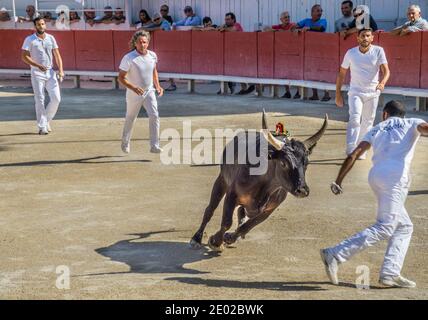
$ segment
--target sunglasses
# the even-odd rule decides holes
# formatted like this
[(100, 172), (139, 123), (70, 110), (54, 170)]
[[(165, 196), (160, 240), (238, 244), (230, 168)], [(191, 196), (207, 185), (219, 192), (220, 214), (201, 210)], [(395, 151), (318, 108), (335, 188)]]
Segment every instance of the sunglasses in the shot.
[(159, 21), (160, 19), (161, 18), (157, 18), (152, 21)]
[(161, 12), (167, 12), (169, 10), (165, 9), (160, 9)]

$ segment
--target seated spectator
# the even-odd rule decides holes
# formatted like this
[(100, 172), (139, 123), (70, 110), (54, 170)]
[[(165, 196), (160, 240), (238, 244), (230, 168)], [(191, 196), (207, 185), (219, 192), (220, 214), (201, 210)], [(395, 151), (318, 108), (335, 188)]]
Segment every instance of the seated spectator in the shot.
[(354, 19), (353, 14), (353, 2), (349, 0), (347, 0), (342, 2), (341, 6), (342, 16), (343, 17), (335, 21), (335, 32), (341, 32), (345, 30), (349, 29), (350, 24), (352, 23)]
[(125, 23), (126, 19), (125, 14), (124, 16), (124, 12), (119, 6), (115, 11), (112, 19), (115, 24), (118, 25), (124, 23)]
[[(296, 25), (297, 24), (291, 22), (290, 19), (290, 15), (288, 11), (283, 11), (280, 16), (280, 20), (281, 24), (275, 25), (271, 27), (267, 27), (263, 30), (266, 32), (271, 31), (291, 31)], [(286, 98), (291, 98), (290, 86), (289, 85), (285, 85), (285, 94), (281, 97)], [(299, 92), (297, 90), (296, 94), (297, 96)]]
[[(374, 19), (370, 14), (369, 8), (365, 5), (358, 5), (353, 11), (354, 20), (350, 24), (348, 29), (344, 31), (342, 31), (342, 34), (345, 39), (349, 37), (349, 36), (358, 32), (358, 30), (362, 29), (366, 27), (370, 28), (374, 31), (377, 31), (378, 29), (377, 23)], [(366, 22), (364, 18), (366, 14), (367, 15), (369, 16), (369, 26), (365, 26)]]
[(263, 30), (266, 31), (289, 31), (296, 26), (296, 24), (291, 22), (290, 17), (290, 15), (288, 11), (284, 11), (286, 12), (282, 12), (280, 16), (280, 20), (281, 24), (275, 25), (274, 25), (271, 27), (267, 27)]
[(9, 13), (6, 8), (5, 9), (4, 7), (0, 9), (0, 22), (6, 22), (11, 20)]
[(407, 35), (414, 32), (424, 31), (428, 30), (428, 22), (421, 17), (421, 10), (420, 6), (416, 5), (411, 5), (408, 9), (407, 13), (408, 21), (401, 26), (391, 31), (391, 34), (396, 35), (402, 36)]
[(84, 12), (85, 22), (92, 26), (95, 24), (95, 20), (96, 16), (94, 7), (89, 9), (86, 9)]
[(169, 31), (171, 30), (171, 26), (168, 21), (167, 22), (164, 18), (163, 19), (159, 13), (155, 13), (153, 16), (153, 22), (150, 26), (142, 28), (140, 29), (147, 31), (153, 31), (158, 30)]
[(180, 26), (198, 26), (202, 25), (200, 17), (197, 16), (194, 12), (191, 6), (186, 6), (184, 9), (184, 13), (186, 17), (183, 19), (174, 23), (173, 22), (173, 27), (175, 30), (175, 27)]
[(153, 20), (152, 22), (151, 18), (146, 10), (142, 9), (139, 13), (139, 21), (136, 22), (135, 25), (136, 28), (140, 28), (151, 27), (153, 24)]
[(163, 19), (165, 20), (171, 25), (173, 24), (173, 20), (171, 16), (169, 14), (169, 6), (165, 4), (160, 7), (160, 13)]
[(113, 10), (111, 6), (105, 6), (104, 9), (104, 16), (100, 18), (96, 18), (94, 19), (95, 23), (101, 23), (108, 24), (113, 23)]
[[(323, 9), (322, 9), (321, 5), (317, 4), (311, 7), (311, 17), (298, 22), (294, 30), (300, 31), (321, 32), (325, 32), (327, 28), (327, 20), (321, 18), (323, 13)], [(309, 98), (309, 100), (319, 100), (318, 93), (318, 89), (312, 89), (313, 93), (312, 97)], [(321, 100), (323, 101), (327, 101), (331, 100), (331, 98), (328, 91), (325, 89), (324, 96)], [(298, 99), (301, 97), (298, 92), (293, 98)]]
[(75, 23), (80, 21), (80, 18), (77, 12), (77, 11), (74, 10), (76, 9), (72, 9), (69, 13), (69, 19), (70, 23)]
[(201, 26), (194, 27), (193, 30), (206, 31), (214, 31), (218, 30), (218, 26), (213, 24), (212, 20), (210, 17), (206, 16), (207, 17), (204, 17), (202, 21), (203, 25)]
[(34, 5), (28, 5), (26, 8), (26, 15), (25, 17), (19, 16), (18, 18), (18, 22), (32, 22), (35, 18), (39, 17), (39, 13), (37, 12), (36, 11)]
[(236, 21), (236, 17), (234, 13), (230, 12), (225, 14), (225, 24), (219, 27), (218, 29), (219, 31), (238, 32), (242, 32), (243, 30), (242, 26), (237, 22)]

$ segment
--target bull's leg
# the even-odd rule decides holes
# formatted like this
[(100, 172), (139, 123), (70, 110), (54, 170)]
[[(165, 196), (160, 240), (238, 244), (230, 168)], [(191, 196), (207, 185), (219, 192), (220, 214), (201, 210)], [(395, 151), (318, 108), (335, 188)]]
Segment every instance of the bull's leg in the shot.
[(236, 194), (232, 191), (231, 193), (227, 193), (224, 202), (223, 215), (220, 229), (217, 233), (210, 237), (208, 243), (211, 249), (218, 251), (222, 251), (223, 247), (223, 237), (227, 230), (229, 230), (232, 225), (233, 219), (233, 214), (235, 209), (237, 205), (237, 198)]
[(246, 211), (244, 207), (242, 206), (241, 205), (238, 209), (237, 216), (238, 214), (238, 226), (239, 226), (246, 222)]
[(238, 227), (235, 232), (231, 233), (226, 233), (224, 236), (224, 241), (229, 245), (234, 243), (239, 237), (244, 238), (247, 233), (256, 226), (266, 220), (274, 210), (275, 209), (271, 210), (265, 211), (264, 212), (258, 215), (253, 218), (251, 218), (243, 224)]
[(211, 219), (213, 215), (215, 210), (218, 206), (226, 191), (226, 184), (224, 180), (221, 175), (216, 179), (213, 187), (209, 204), (206, 208), (204, 214), (202, 222), (200, 227), (196, 233), (195, 233), (190, 242), (190, 245), (195, 248), (199, 248), (201, 245), (203, 234), (207, 224)]

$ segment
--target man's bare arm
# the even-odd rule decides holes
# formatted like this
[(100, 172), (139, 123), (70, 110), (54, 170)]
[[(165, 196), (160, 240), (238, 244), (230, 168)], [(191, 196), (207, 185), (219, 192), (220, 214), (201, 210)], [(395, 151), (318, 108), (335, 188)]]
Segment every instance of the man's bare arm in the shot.
[(122, 70), (119, 70), (119, 75), (118, 79), (121, 84), (127, 88), (133, 91), (137, 94), (139, 95), (143, 95), (144, 93), (144, 89), (141, 88), (134, 85), (130, 82), (128, 80), (126, 77), (127, 76), (127, 72)]
[(427, 137), (428, 137), (428, 123), (425, 123), (418, 125), (417, 129), (421, 134), (422, 136)]
[(383, 77), (379, 84), (378, 83), (377, 89), (383, 91), (390, 77), (390, 70), (388, 64), (383, 64), (380, 66), (381, 72), (382, 70)]
[(32, 59), (29, 51), (27, 50), (23, 50), (22, 53), (21, 58), (23, 62), (31, 66), (33, 66), (41, 70), (42, 71), (46, 71), (47, 69), (46, 67), (40, 64), (39, 64)]
[(162, 87), (160, 86), (158, 72), (156, 66), (153, 71), (153, 82), (157, 92), (158, 92), (160, 98), (163, 95), (164, 91)]
[(62, 78), (64, 77), (63, 64), (61, 55), (58, 48), (57, 49), (53, 49), (53, 53), (55, 58), (56, 63), (58, 67), (59, 73), (59, 77)]
[(340, 67), (336, 82), (336, 105), (339, 107), (343, 107), (344, 104), (342, 95), (341, 91), (348, 69), (346, 69), (342, 67)]

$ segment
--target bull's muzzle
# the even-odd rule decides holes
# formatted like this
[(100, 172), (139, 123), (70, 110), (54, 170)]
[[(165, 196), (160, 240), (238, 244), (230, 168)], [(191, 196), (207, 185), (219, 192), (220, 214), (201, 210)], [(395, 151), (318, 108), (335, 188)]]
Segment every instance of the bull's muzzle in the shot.
[(295, 190), (295, 196), (299, 198), (304, 198), (309, 196), (310, 191), (308, 187), (306, 186), (302, 187), (301, 187)]

